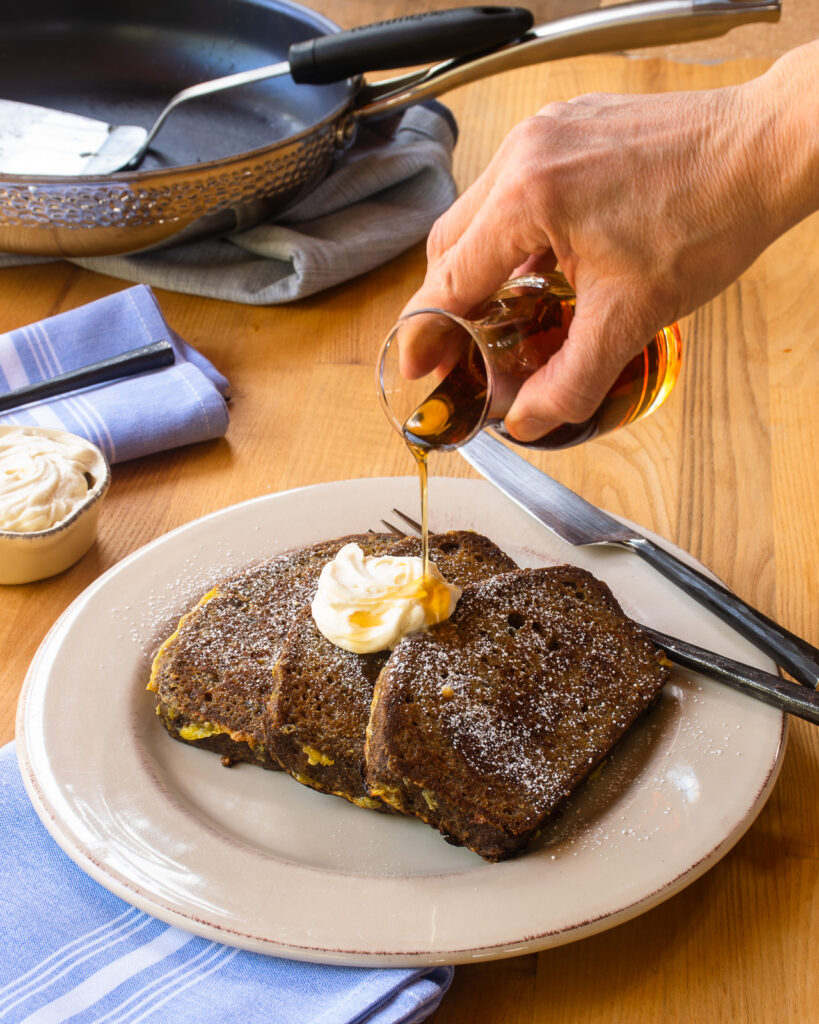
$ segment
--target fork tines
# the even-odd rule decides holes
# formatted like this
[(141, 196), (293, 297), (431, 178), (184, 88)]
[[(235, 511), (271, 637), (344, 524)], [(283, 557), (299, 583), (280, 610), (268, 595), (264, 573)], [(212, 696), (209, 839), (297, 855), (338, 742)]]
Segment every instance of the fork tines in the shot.
[[(397, 508), (393, 508), (392, 511), (418, 534), (421, 535), (422, 531), (422, 527), (420, 523), (410, 517)], [(430, 533), (434, 532), (430, 528)]]
[[(398, 516), (416, 533), (420, 536), (422, 533), (422, 525), (396, 508), (391, 510)], [(389, 533), (399, 538), (407, 538), (409, 534), (392, 523), (384, 519), (379, 520)], [(369, 528), (369, 533), (375, 533), (380, 532)], [(430, 529), (430, 533), (434, 532)]]
[(381, 518), (381, 522), (388, 532), (397, 537), (404, 538), (408, 535), (393, 524)]

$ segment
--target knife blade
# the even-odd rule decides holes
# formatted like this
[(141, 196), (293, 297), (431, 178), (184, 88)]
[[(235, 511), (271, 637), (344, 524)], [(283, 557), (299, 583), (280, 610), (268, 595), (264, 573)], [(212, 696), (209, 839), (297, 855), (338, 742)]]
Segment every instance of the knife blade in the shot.
[(679, 559), (634, 529), (623, 524), (535, 467), (496, 438), (482, 430), (474, 439), (457, 449), (467, 462), (519, 506), (563, 540), (573, 546), (602, 544), (618, 546), (640, 557), (666, 578), (749, 640), (801, 683), (815, 690), (819, 689), (819, 650), (752, 607), (728, 589)]

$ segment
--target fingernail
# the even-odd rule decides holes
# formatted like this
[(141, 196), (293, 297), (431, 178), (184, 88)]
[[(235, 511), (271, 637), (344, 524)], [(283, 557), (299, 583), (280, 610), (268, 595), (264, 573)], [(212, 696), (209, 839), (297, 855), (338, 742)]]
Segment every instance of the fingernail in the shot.
[(513, 426), (507, 424), (508, 430), (519, 440), (528, 442), (538, 439), (555, 427), (555, 423), (541, 420), (529, 417), (516, 422)]

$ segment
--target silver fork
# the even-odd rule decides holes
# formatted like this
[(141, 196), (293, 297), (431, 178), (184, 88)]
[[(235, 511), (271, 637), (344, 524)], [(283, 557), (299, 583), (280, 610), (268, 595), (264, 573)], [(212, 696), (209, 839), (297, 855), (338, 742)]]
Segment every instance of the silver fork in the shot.
[[(420, 537), (422, 533), (422, 525), (398, 509), (393, 508), (392, 512), (405, 522)], [(408, 534), (385, 519), (381, 519), (382, 525), (391, 533), (397, 537), (406, 538)], [(430, 533), (435, 532), (430, 528)]]
[[(639, 622), (634, 622), (671, 661), (682, 667), (694, 670), (732, 687), (778, 709), (815, 724), (819, 724), (819, 693), (809, 688), (752, 666), (739, 662), (672, 636), (660, 632)], [(420, 537), (422, 525), (396, 507), (391, 510)], [(392, 535), (403, 538), (410, 535), (383, 518), (381, 522)]]

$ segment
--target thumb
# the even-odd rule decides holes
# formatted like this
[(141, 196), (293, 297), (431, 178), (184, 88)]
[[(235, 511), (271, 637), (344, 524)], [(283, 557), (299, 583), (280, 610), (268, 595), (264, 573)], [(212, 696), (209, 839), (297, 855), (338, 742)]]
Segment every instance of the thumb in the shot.
[(634, 308), (626, 309), (620, 293), (616, 295), (593, 296), (583, 301), (578, 297), (576, 310), (565, 342), (546, 364), (525, 381), (505, 418), (505, 425), (513, 437), (521, 441), (533, 441), (563, 423), (580, 423), (591, 417), (598, 408), (625, 365), (650, 342), (652, 331), (635, 330)]

